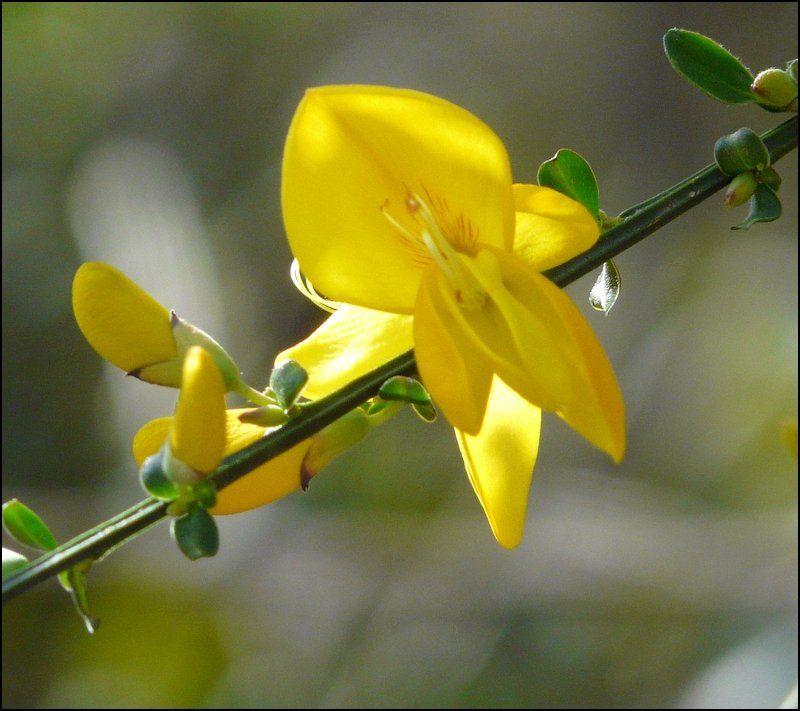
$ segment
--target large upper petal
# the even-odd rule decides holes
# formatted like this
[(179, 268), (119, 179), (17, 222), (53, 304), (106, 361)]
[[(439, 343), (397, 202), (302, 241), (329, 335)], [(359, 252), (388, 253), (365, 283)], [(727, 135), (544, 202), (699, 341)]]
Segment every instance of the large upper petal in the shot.
[(539, 442), (541, 410), (528, 402), (495, 376), (492, 382), (485, 417), (478, 433), (472, 436), (456, 429), (456, 435), (468, 475), (478, 498), (483, 507), (495, 537), (506, 548), (514, 548), (522, 539), (528, 498)]
[(288, 359), (297, 361), (309, 374), (308, 383), (302, 392), (304, 396), (316, 400), (346, 385), (356, 378), (384, 364), (393, 358), (412, 348), (412, 317), (373, 310), (344, 304), (339, 307), (325, 322), (303, 341), (277, 355), (275, 361), (276, 365)]
[[(494, 132), (471, 113), (442, 99), (411, 90), (369, 86), (330, 86), (307, 90), (291, 124), (283, 156), (282, 197), (283, 216), (290, 245), (305, 275), (330, 299), (376, 309), (404, 313), (412, 311), (421, 274), (430, 257), (419, 239), (420, 228), (406, 203), (412, 192), (426, 199), (445, 225), (459, 225), (483, 243), (510, 250), (513, 241), (514, 213), (509, 162), (504, 146)], [(387, 215), (402, 225), (402, 230), (391, 222)]]
[[(214, 514), (231, 514), (249, 510), (272, 502), (300, 488), (301, 482), (300, 474), (302, 463), (311, 443), (311, 438), (303, 441), (234, 482), (219, 492), (216, 505), (209, 511)], [(134, 437), (133, 450), (137, 463), (140, 467), (146, 458), (156, 453), (169, 435), (173, 422), (173, 417), (155, 419), (143, 426)], [(230, 410), (226, 413), (226, 439), (223, 457), (240, 450), (264, 436), (266, 430), (260, 426), (240, 421), (238, 416), (248, 410)]]
[(536, 271), (543, 271), (559, 265), (584, 252), (594, 245), (600, 234), (599, 227), (586, 208), (576, 201), (550, 188), (525, 184), (515, 184), (513, 188), (516, 214), (514, 253)]

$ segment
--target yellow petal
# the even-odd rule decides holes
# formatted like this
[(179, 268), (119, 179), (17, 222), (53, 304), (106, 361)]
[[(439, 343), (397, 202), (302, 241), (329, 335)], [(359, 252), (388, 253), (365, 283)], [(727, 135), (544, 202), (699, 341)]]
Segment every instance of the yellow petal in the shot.
[(581, 312), (564, 292), (549, 281), (544, 280), (543, 292), (563, 323), (568, 329), (580, 359), (580, 366), (573, 371), (575, 396), (556, 413), (595, 446), (606, 452), (618, 463), (623, 457), (626, 444), (625, 421), (625, 407), (620, 387), (605, 351)]
[(492, 371), (491, 354), (482, 342), (477, 340), (466, 324), (460, 309), (440, 282), (441, 277), (437, 269), (432, 267), (425, 272), (418, 296), (413, 326), (415, 359), (421, 378), (438, 407), (453, 426), (473, 434), (477, 433), (482, 422), (490, 387)]
[(483, 507), (493, 532), (499, 543), (507, 548), (514, 548), (522, 540), (528, 496), (538, 449), (541, 417), (541, 410), (524, 400), (496, 376), (492, 382), (485, 418), (479, 432), (474, 437), (456, 429), (456, 435), (470, 481)]
[[(406, 203), (412, 193), (425, 198), (444, 225), (468, 232), (481, 242), (509, 250), (513, 242), (514, 216), (509, 161), (500, 139), (482, 122), (467, 111), (441, 99), (415, 91), (371, 86), (330, 86), (309, 90), (299, 105), (288, 134), (283, 160), (282, 203), (285, 225), (290, 245), (306, 277), (328, 298), (379, 310), (411, 313), (422, 271), (431, 258), (419, 238), (422, 229)], [(400, 230), (388, 217), (403, 226)]]
[(212, 356), (200, 346), (191, 346), (184, 359), (181, 390), (171, 430), (170, 443), (173, 456), (200, 473), (209, 474), (215, 470), (222, 458), (226, 440), (225, 387), (221, 372)]
[[(464, 307), (459, 304), (448, 281), (434, 267), (427, 271), (423, 280), (415, 314), (414, 339), (419, 372), (433, 397), (452, 426), (474, 435), (481, 424), (492, 373), (497, 374), (512, 388), (531, 403), (554, 412), (570, 401), (573, 387), (572, 366), (577, 357), (571, 336), (557, 313), (539, 293), (540, 285), (547, 279), (529, 269), (511, 254), (489, 249), (481, 251), (476, 259), (462, 258), (462, 264), (485, 294), (485, 303), (479, 307)], [(508, 272), (514, 280), (522, 280), (525, 288), (512, 293), (504, 284)]]
[(78, 270), (73, 281), (72, 295), (73, 309), (79, 327), (89, 343), (101, 356), (126, 372), (131, 372), (149, 365), (177, 358), (177, 349), (172, 335), (169, 312), (161, 305), (119, 271), (105, 263), (84, 263)]
[(302, 342), (280, 353), (275, 360), (276, 365), (288, 359), (295, 360), (309, 372), (309, 380), (302, 394), (311, 399), (318, 399), (346, 385), (353, 380), (412, 348), (412, 317), (346, 305), (342, 305), (321, 326)]
[(594, 245), (600, 234), (599, 227), (585, 207), (576, 201), (550, 188), (517, 183), (513, 186), (516, 214), (516, 225), (513, 252), (536, 271), (543, 271), (559, 265), (584, 252)]
[[(300, 488), (300, 470), (311, 440), (307, 439), (270, 461), (262, 465), (219, 492), (216, 506), (210, 511), (214, 514), (233, 514), (256, 508), (274, 501)], [(169, 434), (173, 418), (168, 417), (151, 421), (139, 430), (134, 439), (133, 446), (134, 455), (139, 466), (150, 456), (158, 452)], [(262, 427), (241, 422), (237, 417), (246, 410), (226, 411), (226, 442), (224, 456), (228, 456), (263, 437), (266, 430)]]

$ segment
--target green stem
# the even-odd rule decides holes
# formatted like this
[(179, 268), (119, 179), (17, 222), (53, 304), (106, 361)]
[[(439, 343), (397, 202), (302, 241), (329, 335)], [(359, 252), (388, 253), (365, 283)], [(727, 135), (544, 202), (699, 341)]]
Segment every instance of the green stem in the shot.
[[(305, 407), (302, 414), (258, 441), (224, 459), (214, 477), (219, 489), (226, 486), (320, 430), (376, 394), (383, 383), (394, 375), (414, 375), (416, 369), (413, 351), (408, 351), (336, 392)], [(655, 197), (623, 213), (624, 221), (608, 231), (593, 248), (564, 264), (545, 273), (557, 285), (563, 287), (590, 272), (723, 188), (730, 180), (714, 166), (710, 165)], [(166, 503), (150, 498), (38, 558), (29, 565), (3, 581), (3, 604), (38, 583), (84, 560), (98, 558), (166, 516)], [(795, 116), (762, 136), (774, 163), (797, 146), (797, 117)]]

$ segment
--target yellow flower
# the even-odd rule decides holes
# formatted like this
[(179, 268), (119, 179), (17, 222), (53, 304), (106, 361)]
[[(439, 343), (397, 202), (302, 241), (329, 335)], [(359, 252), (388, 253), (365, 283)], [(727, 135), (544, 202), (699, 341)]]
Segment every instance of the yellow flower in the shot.
[[(212, 356), (200, 346), (191, 346), (187, 352), (182, 371), (181, 391), (169, 431), (169, 461), (185, 471), (185, 480), (181, 483), (189, 483), (208, 476), (214, 472), (222, 458), (226, 442), (225, 389), (221, 373)], [(180, 472), (170, 471), (168, 463), (165, 468), (174, 481), (184, 479)]]
[(455, 430), (470, 478), (499, 543), (511, 548), (521, 541), (528, 492), (537, 451), (541, 409), (556, 412), (584, 437), (618, 461), (624, 452), (624, 405), (612, 368), (587, 323), (566, 295), (538, 272), (588, 250), (600, 235), (597, 225), (583, 206), (551, 189), (512, 184), (508, 156), (499, 138), (472, 114), (441, 99), (414, 91), (364, 86), (334, 86), (308, 90), (293, 119), (284, 153), (282, 202), (287, 236), (304, 274), (325, 297), (345, 304), (309, 339), (277, 357), (294, 359), (310, 372), (306, 395), (322, 396), (414, 345), (418, 370), (431, 395)]
[(257, 402), (264, 402), (262, 398), (242, 382), (236, 364), (219, 344), (207, 334), (168, 310), (117, 269), (105, 263), (91, 262), (80, 266), (73, 280), (72, 297), (74, 315), (82, 333), (98, 354), (130, 375), (147, 382), (172, 387), (180, 387), (183, 361), (187, 351), (193, 345), (200, 345), (213, 356), (223, 376), (227, 390), (237, 392)]
[[(272, 502), (300, 488), (302, 467), (311, 443), (308, 438), (218, 492), (216, 505), (209, 510), (213, 514), (233, 514), (249, 510)], [(241, 421), (238, 417), (249, 410), (243, 409), (224, 410), (225, 425), (224, 446), (220, 459), (236, 452), (260, 439), (266, 432), (265, 427)], [(173, 428), (173, 417), (164, 417), (152, 421), (143, 426), (134, 437), (133, 452), (139, 467), (150, 456), (158, 452)]]
[(104, 358), (126, 372), (148, 382), (179, 387), (181, 374), (181, 362), (172, 329), (170, 312), (114, 267), (103, 263), (92, 262), (81, 265), (73, 280), (72, 297), (73, 309), (78, 326), (91, 346)]

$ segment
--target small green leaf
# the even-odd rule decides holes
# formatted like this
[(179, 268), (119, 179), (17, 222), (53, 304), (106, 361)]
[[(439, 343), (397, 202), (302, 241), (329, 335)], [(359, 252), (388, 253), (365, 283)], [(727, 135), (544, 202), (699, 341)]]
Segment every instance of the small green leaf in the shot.
[(588, 162), (576, 152), (568, 149), (560, 149), (553, 158), (545, 162), (539, 167), (537, 178), (539, 185), (551, 188), (572, 198), (583, 205), (597, 222), (601, 224), (599, 204), (599, 189), (593, 172)]
[(171, 535), (185, 556), (191, 560), (196, 560), (202, 557), (210, 557), (215, 555), (219, 548), (219, 536), (217, 527), (213, 518), (202, 506), (195, 504), (184, 517), (173, 519), (171, 526)]
[(3, 547), (2, 572), (2, 576), (3, 580), (28, 564), (28, 559), (23, 555), (10, 549)]
[(272, 370), (270, 377), (270, 388), (274, 394), (278, 404), (282, 409), (287, 410), (292, 406), (308, 380), (308, 374), (300, 364), (292, 360), (287, 360)]
[(607, 315), (617, 300), (621, 287), (621, 277), (618, 269), (613, 261), (609, 260), (603, 264), (600, 274), (590, 292), (590, 305), (597, 310), (602, 311)]
[(750, 211), (745, 221), (731, 228), (734, 230), (747, 230), (754, 224), (760, 222), (768, 222), (776, 220), (782, 215), (782, 206), (780, 200), (773, 189), (763, 184), (759, 184), (750, 202)]
[(159, 453), (147, 458), (142, 465), (139, 474), (141, 483), (146, 492), (152, 496), (162, 500), (171, 501), (178, 497), (179, 493), (179, 489), (173, 480), (169, 478), (163, 469), (161, 451)]
[(749, 128), (743, 127), (728, 135), (720, 137), (715, 144), (714, 150), (715, 160), (719, 168), (725, 175), (733, 177), (743, 172), (753, 170), (762, 170), (770, 166), (770, 154), (761, 137)]
[(384, 382), (379, 391), (379, 396), (385, 400), (398, 400), (411, 403), (426, 404), (430, 404), (430, 396), (420, 382), (412, 378), (404, 376), (394, 376)]
[(724, 103), (735, 104), (754, 102), (755, 98), (750, 88), (754, 78), (750, 71), (733, 55), (713, 40), (699, 33), (675, 28), (668, 31), (663, 40), (665, 52), (674, 69), (687, 80), (709, 96)]
[(58, 543), (50, 530), (38, 515), (15, 498), (3, 504), (2, 513), (3, 524), (8, 533), (19, 542), (30, 547), (43, 551), (48, 551), (57, 547)]
[(86, 575), (92, 565), (92, 561), (84, 561), (59, 574), (59, 581), (62, 586), (70, 595), (77, 611), (84, 623), (88, 632), (92, 634), (99, 628), (100, 620), (90, 614), (88, 603), (88, 591), (86, 581)]

